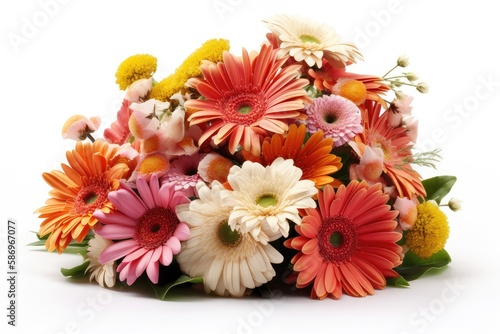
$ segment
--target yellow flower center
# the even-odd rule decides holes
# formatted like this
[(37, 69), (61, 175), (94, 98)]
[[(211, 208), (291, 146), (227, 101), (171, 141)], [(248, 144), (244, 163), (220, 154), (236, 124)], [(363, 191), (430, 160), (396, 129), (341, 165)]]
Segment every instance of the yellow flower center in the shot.
[(314, 36), (307, 34), (301, 34), (299, 38), (303, 44), (304, 43), (318, 44), (322, 43)]
[(271, 206), (275, 206), (277, 204), (277, 200), (275, 196), (271, 194), (263, 194), (265, 195), (261, 195), (256, 201), (256, 204), (264, 208), (267, 208)]
[(418, 205), (417, 210), (418, 213), (416, 222), (405, 236), (407, 245), (412, 252), (423, 258), (428, 258), (435, 253), (443, 249), (448, 238), (449, 234), (449, 228), (446, 215), (432, 202), (425, 202)]

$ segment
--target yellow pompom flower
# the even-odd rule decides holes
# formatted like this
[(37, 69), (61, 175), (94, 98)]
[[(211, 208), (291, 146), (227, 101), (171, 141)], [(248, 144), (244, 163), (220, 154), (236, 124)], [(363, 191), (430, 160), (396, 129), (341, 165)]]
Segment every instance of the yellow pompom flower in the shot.
[(201, 75), (200, 65), (202, 64), (202, 61), (207, 60), (216, 63), (222, 61), (223, 57), (222, 56), (224, 51), (229, 51), (229, 41), (224, 39), (212, 39), (205, 42), (201, 47), (196, 50), (176, 69), (175, 73), (165, 78), (156, 84), (152, 89), (150, 97), (161, 101), (168, 101), (172, 95), (180, 92), (183, 93), (185, 88), (184, 86), (187, 80), (192, 77), (197, 77)]
[(411, 229), (405, 236), (407, 245), (410, 250), (417, 255), (426, 259), (437, 252), (443, 249), (448, 238), (449, 234), (449, 227), (447, 217), (439, 208), (435, 202), (431, 201), (421, 203), (417, 207), (417, 220)]
[(134, 82), (140, 79), (147, 79), (151, 77), (156, 71), (157, 67), (157, 58), (148, 54), (138, 54), (129, 57), (122, 62), (119, 66), (115, 74), (116, 82), (121, 90), (124, 90)]

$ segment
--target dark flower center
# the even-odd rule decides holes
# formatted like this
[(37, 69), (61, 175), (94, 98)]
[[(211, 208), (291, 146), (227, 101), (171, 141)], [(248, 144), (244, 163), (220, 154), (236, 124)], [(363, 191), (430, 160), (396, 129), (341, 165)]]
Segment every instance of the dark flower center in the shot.
[(179, 223), (179, 221), (175, 213), (168, 209), (161, 207), (156, 207), (146, 211), (137, 221), (134, 237), (140, 246), (147, 249), (154, 249), (162, 245), (172, 237)]
[(79, 190), (74, 202), (73, 207), (76, 213), (81, 216), (91, 214), (96, 210), (102, 208), (106, 202), (110, 187), (109, 181), (101, 176), (97, 176), (97, 177), (86, 179), (83, 183)]
[(358, 245), (356, 229), (350, 218), (340, 215), (335, 215), (335, 216), (324, 219), (318, 233), (318, 241), (319, 253), (326, 261), (334, 263), (349, 261), (350, 257), (356, 250)]
[(231, 229), (227, 222), (222, 222), (219, 226), (217, 232), (217, 236), (220, 242), (227, 246), (232, 247), (236, 246), (240, 243), (242, 238), (241, 234), (237, 231)]

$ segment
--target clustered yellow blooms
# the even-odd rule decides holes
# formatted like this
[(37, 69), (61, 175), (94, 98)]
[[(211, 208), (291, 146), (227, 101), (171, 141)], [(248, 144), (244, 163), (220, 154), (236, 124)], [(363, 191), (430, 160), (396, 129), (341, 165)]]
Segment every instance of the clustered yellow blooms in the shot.
[(146, 54), (138, 54), (129, 57), (122, 62), (119, 66), (115, 74), (116, 82), (121, 90), (125, 90), (134, 82), (140, 79), (147, 79), (151, 77), (156, 71), (157, 67), (157, 59), (153, 56)]
[(423, 258), (429, 258), (430, 256), (443, 249), (448, 238), (449, 234), (449, 227), (447, 217), (440, 209), (436, 203), (432, 201), (428, 201), (422, 203), (417, 206), (417, 220), (409, 232), (405, 235), (406, 243), (410, 250), (417, 255)]
[(156, 84), (152, 89), (150, 97), (161, 101), (168, 101), (171, 96), (179, 92), (183, 92), (186, 81), (190, 78), (200, 76), (201, 74), (200, 66), (203, 60), (207, 60), (216, 63), (222, 61), (223, 57), (222, 56), (224, 51), (229, 51), (229, 41), (224, 39), (212, 39), (207, 41), (199, 48), (192, 53), (176, 70), (173, 74), (165, 78)]

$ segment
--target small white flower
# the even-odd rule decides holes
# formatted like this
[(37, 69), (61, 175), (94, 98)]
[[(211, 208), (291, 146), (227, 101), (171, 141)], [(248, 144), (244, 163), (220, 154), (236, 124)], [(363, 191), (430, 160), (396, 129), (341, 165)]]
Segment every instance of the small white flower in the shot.
[(105, 248), (113, 244), (113, 242), (102, 237), (98, 235), (95, 235), (94, 238), (90, 239), (88, 248), (86, 256), (90, 263), (87, 268), (85, 272), (86, 273), (90, 271), (90, 281), (94, 280), (102, 287), (112, 287), (115, 285), (116, 277), (116, 265), (115, 261), (104, 264), (101, 264), (98, 260), (99, 256)]

